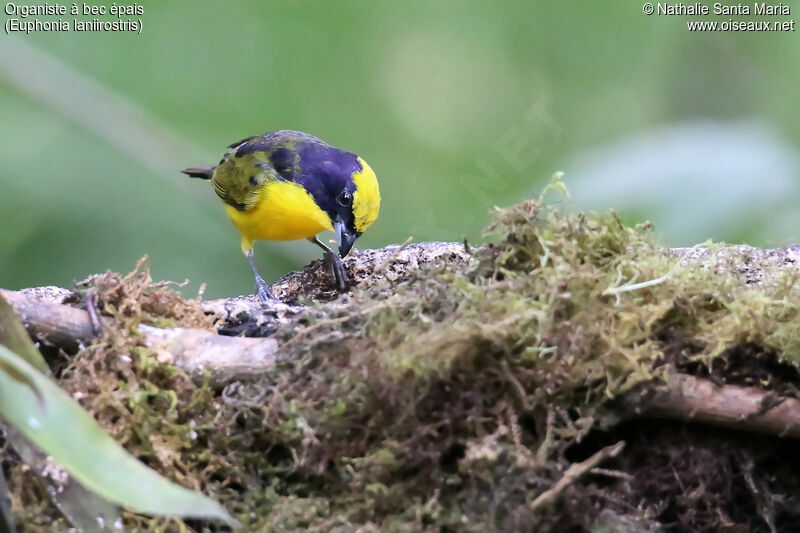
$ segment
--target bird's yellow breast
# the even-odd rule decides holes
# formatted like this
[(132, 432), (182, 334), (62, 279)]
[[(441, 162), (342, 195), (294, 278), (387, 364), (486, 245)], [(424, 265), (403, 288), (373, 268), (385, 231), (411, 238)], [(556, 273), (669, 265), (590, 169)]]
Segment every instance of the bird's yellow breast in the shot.
[(331, 231), (332, 227), (329, 215), (319, 208), (309, 193), (299, 184), (288, 181), (274, 181), (267, 184), (261, 189), (259, 199), (252, 209), (240, 211), (231, 206), (226, 206), (227, 214), (242, 234), (242, 251), (251, 250), (253, 240), (295, 240), (309, 238), (327, 229)]

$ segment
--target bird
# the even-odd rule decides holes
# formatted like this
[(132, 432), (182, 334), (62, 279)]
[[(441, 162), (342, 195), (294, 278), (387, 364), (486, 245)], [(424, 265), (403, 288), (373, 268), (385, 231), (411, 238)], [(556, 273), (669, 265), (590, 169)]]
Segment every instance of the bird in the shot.
[[(310, 134), (292, 130), (279, 130), (245, 138), (230, 145), (216, 166), (185, 168), (183, 174), (210, 181), (216, 194), (223, 202), (227, 214), (240, 233), (242, 250), (248, 261), (255, 277), (257, 297), (262, 301), (278, 300), (259, 272), (255, 262), (253, 245), (256, 240), (282, 241), (306, 239), (322, 249), (337, 289), (344, 292), (350, 282), (341, 260), (349, 253), (354, 243), (375, 221), (379, 214), (381, 199), (377, 177), (367, 162), (354, 153), (336, 148)], [(335, 231), (338, 254), (320, 240), (317, 235), (325, 230)]]

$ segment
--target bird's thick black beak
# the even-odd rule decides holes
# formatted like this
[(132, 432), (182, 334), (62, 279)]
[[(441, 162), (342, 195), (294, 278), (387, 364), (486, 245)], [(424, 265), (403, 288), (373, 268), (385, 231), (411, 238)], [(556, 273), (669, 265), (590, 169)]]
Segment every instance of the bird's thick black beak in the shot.
[(343, 221), (337, 219), (334, 224), (334, 229), (336, 234), (338, 247), (340, 255), (343, 258), (349, 253), (357, 237), (356, 232), (349, 232), (346, 227)]

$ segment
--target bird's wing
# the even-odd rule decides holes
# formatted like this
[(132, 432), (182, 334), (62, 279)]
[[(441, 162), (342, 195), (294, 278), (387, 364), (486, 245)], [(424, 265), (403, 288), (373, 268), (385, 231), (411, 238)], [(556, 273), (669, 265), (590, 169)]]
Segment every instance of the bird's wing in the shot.
[(244, 146), (258, 142), (259, 137), (252, 137), (231, 145), (230, 151), (224, 155), (214, 173), (212, 181), (216, 194), (226, 203), (239, 210), (248, 210), (253, 208), (258, 200), (260, 192), (267, 183), (281, 178), (263, 151), (244, 151), (240, 153), (238, 149)]
[(237, 157), (245, 157), (250, 154), (268, 163), (283, 179), (296, 182), (313, 170), (310, 165), (315, 161), (303, 160), (321, 151), (333, 150), (328, 144), (318, 138), (306, 133), (292, 130), (280, 130), (262, 135), (248, 138), (233, 147)]
[(301, 182), (308, 174), (313, 173), (322, 157), (316, 157), (323, 152), (335, 150), (319, 139), (306, 133), (289, 130), (281, 130), (257, 136), (249, 137), (231, 145), (230, 150), (222, 159), (213, 177), (215, 191), (225, 202), (240, 210), (252, 209), (259, 198), (259, 193), (264, 186), (271, 181), (278, 180)]

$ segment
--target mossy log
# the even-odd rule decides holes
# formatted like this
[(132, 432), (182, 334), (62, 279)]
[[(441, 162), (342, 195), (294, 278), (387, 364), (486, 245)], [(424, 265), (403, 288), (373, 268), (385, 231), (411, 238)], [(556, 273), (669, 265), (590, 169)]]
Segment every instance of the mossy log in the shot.
[[(616, 217), (565, 213), (534, 200), (494, 213), (493, 242), (475, 249), (460, 243), (423, 243), (359, 251), (344, 261), (353, 285), (341, 294), (331, 288), (329, 272), (319, 260), (273, 284), (282, 302), (262, 303), (249, 296), (219, 300), (187, 299), (164, 283), (153, 282), (144, 264), (125, 277), (111, 272), (90, 277), (73, 291), (51, 288), (3, 292), (42, 349), (59, 383), (138, 458), (187, 486), (207, 488), (251, 531), (376, 531), (653, 531), (666, 526), (690, 530), (780, 530), (800, 521), (799, 483), (785, 464), (800, 432), (800, 246), (769, 250), (711, 244), (702, 248), (666, 249), (653, 241), (647, 224), (628, 228)], [(10, 491), (31, 519), (64, 526), (63, 519), (26, 485), (26, 472), (8, 462)], [(163, 528), (146, 517), (127, 516), (126, 525), (135, 531)]]
[[(197, 328), (138, 326), (148, 345), (159, 353), (159, 361), (174, 364), (200, 379), (209, 374), (215, 386), (223, 386), (235, 380), (261, 374), (274, 366), (283, 345), (303, 342), (302, 337), (313, 334), (313, 325), (295, 331), (287, 341), (279, 342), (276, 337), (283, 323), (291, 331), (291, 317), (303, 316), (303, 306), (259, 301), (252, 295), (201, 303), (205, 311), (219, 316), (222, 329), (228, 329), (228, 335)], [(621, 399), (630, 415), (660, 417), (700, 422), (784, 436), (800, 437), (800, 401), (755, 388), (717, 384), (710, 380), (672, 372), (665, 380), (631, 392)], [(31, 336), (40, 342), (65, 348), (89, 344), (100, 332), (89, 311), (66, 304), (75, 293), (59, 287), (39, 287), (16, 291), (0, 290), (22, 319)], [(444, 263), (468, 266), (471, 256), (464, 244), (434, 242), (364, 251), (346, 260), (347, 267), (361, 284), (379, 286), (382, 278), (396, 281), (407, 277), (422, 265)], [(687, 268), (712, 269), (722, 276), (733, 276), (745, 285), (764, 282), (766, 266), (779, 269), (800, 268), (800, 246), (763, 250), (747, 246), (735, 246), (710, 252), (706, 247), (669, 249), (668, 254), (681, 257), (681, 264)], [(296, 302), (299, 298), (330, 299), (338, 295), (326, 285), (326, 271), (316, 262), (308, 267), (288, 275), (273, 285), (273, 291), (281, 297)], [(230, 330), (251, 333), (270, 334), (265, 337), (230, 336)], [(325, 306), (342, 307), (342, 303), (336, 300), (324, 304), (320, 312), (325, 316)], [(115, 327), (112, 320), (103, 318), (101, 327)], [(737, 265), (733, 271), (728, 270), (731, 263)]]

